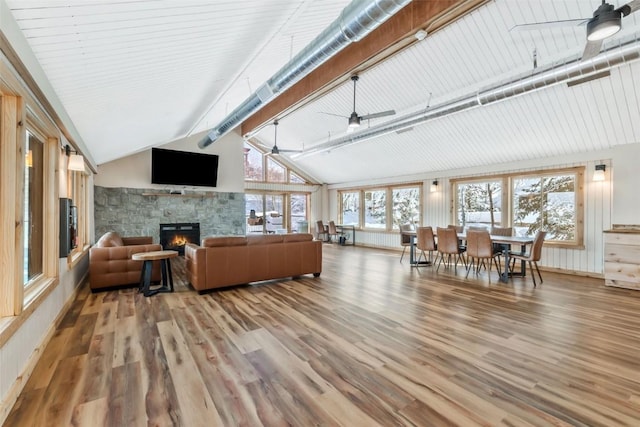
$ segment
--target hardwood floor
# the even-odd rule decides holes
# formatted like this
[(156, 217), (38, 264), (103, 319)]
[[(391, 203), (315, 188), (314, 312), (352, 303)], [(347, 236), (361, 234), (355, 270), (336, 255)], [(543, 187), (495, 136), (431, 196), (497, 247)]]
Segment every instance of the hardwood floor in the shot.
[(399, 263), (399, 253), (326, 244), (322, 276), (270, 282), (199, 295), (184, 284), (184, 266), (180, 259), (173, 262), (176, 292), (146, 298), (131, 289), (91, 294), (86, 287), (62, 322), (6, 422), (6, 426), (257, 426), (312, 425), (373, 426), (407, 425), (430, 426), (640, 426), (640, 292), (604, 287), (604, 281), (543, 272), (544, 284), (534, 288), (530, 278), (500, 284), (495, 273), (464, 278), (465, 271), (412, 267)]

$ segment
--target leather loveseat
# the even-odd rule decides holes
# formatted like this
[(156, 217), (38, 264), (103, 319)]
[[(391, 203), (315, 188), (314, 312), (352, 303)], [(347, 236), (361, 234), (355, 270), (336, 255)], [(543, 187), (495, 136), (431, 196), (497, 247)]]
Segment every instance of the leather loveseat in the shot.
[(306, 233), (278, 234), (203, 238), (201, 246), (191, 243), (185, 244), (185, 255), (187, 278), (193, 287), (200, 293), (207, 290), (258, 281), (312, 274), (316, 277), (320, 275), (322, 268), (322, 241), (313, 240), (313, 235)]
[[(109, 232), (102, 236), (90, 250), (89, 255), (89, 275), (90, 287), (92, 291), (108, 288), (112, 288), (139, 284), (142, 266), (142, 262), (132, 260), (132, 255), (136, 253), (162, 250), (162, 246), (158, 244), (153, 244), (151, 236), (135, 237), (120, 237), (117, 233)], [(154, 262), (151, 281), (155, 282), (161, 280), (160, 262)]]

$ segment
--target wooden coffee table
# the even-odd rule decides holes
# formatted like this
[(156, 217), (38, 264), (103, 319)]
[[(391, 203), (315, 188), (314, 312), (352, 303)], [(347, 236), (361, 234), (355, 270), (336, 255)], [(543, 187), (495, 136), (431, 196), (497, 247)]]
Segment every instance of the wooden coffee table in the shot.
[[(162, 292), (173, 292), (174, 288), (171, 268), (170, 259), (178, 256), (178, 252), (171, 250), (162, 250), (164, 251), (141, 252), (132, 255), (132, 260), (143, 261), (139, 290), (143, 292), (146, 297)], [(162, 283), (160, 287), (155, 289), (150, 289), (150, 285), (152, 272), (153, 261), (160, 260), (161, 265)]]

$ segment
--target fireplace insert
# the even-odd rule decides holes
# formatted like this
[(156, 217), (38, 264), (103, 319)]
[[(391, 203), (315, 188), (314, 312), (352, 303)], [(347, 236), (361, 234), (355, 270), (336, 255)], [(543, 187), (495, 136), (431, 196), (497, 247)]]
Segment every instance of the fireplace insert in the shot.
[(160, 243), (164, 250), (174, 250), (178, 251), (180, 255), (184, 255), (184, 247), (186, 243), (191, 243), (200, 244), (200, 227), (199, 223), (172, 223), (170, 224), (160, 224)]

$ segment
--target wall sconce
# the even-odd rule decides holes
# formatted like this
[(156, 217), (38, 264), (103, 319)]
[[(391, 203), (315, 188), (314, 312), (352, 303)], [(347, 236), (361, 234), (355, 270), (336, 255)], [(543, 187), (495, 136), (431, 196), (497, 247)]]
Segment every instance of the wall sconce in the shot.
[(430, 187), (430, 192), (433, 193), (438, 191), (438, 182), (437, 180), (433, 180)]
[(605, 175), (606, 165), (602, 164), (599, 164), (595, 166), (595, 171), (593, 175), (593, 181), (604, 181), (605, 179)]
[[(69, 158), (68, 162), (67, 169), (73, 171), (85, 171), (84, 159), (82, 155), (77, 154), (77, 151), (71, 149), (70, 145), (66, 145), (64, 149), (65, 149), (65, 153)], [(76, 154), (71, 154), (72, 152)]]

